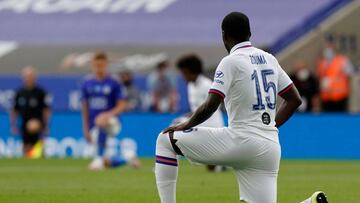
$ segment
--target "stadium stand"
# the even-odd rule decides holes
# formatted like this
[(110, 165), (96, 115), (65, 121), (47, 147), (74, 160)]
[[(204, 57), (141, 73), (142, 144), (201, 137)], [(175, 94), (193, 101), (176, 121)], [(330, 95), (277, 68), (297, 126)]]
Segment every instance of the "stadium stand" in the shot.
[(82, 68), (60, 69), (61, 63), (68, 55), (79, 55), (83, 57), (88, 52), (100, 47), (109, 51), (117, 53), (121, 57), (138, 54), (142, 54), (146, 56), (159, 53), (167, 53), (172, 61), (179, 55), (190, 50), (195, 52), (205, 59), (205, 67), (214, 67), (225, 53), (221, 41), (220, 19), (228, 12), (234, 10), (241, 10), (245, 12), (251, 17), (253, 24), (253, 42), (258, 46), (270, 46), (290, 30), (302, 23), (311, 16), (332, 4), (336, 0), (310, 1), (312, 0), (292, 1), (290, 5), (287, 0), (279, 0), (275, 3), (265, 0), (261, 0), (254, 4), (240, 3), (235, 0), (228, 1), (216, 0), (209, 2), (205, 0), (194, 1), (188, 0), (168, 0), (164, 1), (150, 0), (142, 1), (116, 0), (101, 6), (96, 4), (90, 5), (80, 2), (75, 4), (70, 1), (57, 1), (53, 4), (47, 1), (34, 0), (24, 3), (7, 0), (0, 2), (0, 22), (2, 29), (0, 40), (7, 43), (2, 43), (9, 51), (0, 58), (1, 73), (16, 73), (29, 62), (43, 73), (75, 73), (84, 72)]
[[(309, 65), (315, 69), (319, 57), (321, 53), (322, 47), (328, 35), (333, 36), (340, 52), (348, 56), (355, 66), (355, 71), (357, 71), (360, 63), (360, 51), (359, 53), (360, 45), (360, 33), (358, 30), (358, 23), (352, 19), (360, 19), (360, 1), (345, 1), (347, 4), (339, 3), (344, 6), (339, 9), (332, 11), (332, 15), (325, 19), (319, 24), (311, 24), (314, 26), (307, 28), (309, 32), (306, 32), (294, 39), (293, 43), (281, 50), (280, 45), (274, 46), (274, 49), (278, 49), (280, 51), (277, 55), (280, 62), (285, 68), (292, 67), (294, 61), (300, 58), (307, 61)], [(359, 112), (360, 108), (360, 96), (359, 98), (360, 78), (359, 73), (355, 73), (352, 79), (350, 109), (353, 112)], [(304, 22), (303, 26), (308, 27)], [(297, 28), (301, 30), (303, 28)]]

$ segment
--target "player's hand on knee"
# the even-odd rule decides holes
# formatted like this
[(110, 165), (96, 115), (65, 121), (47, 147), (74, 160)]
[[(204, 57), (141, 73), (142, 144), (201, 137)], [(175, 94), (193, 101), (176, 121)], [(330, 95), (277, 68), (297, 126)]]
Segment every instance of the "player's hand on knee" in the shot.
[(111, 116), (110, 114), (105, 112), (106, 113), (102, 113), (100, 114), (95, 118), (95, 122), (96, 126), (101, 127), (99, 128), (103, 128), (107, 127), (107, 126), (109, 122), (109, 120)]
[(183, 123), (176, 125), (171, 126), (163, 130), (163, 134), (176, 131), (181, 131), (189, 129), (187, 122)]

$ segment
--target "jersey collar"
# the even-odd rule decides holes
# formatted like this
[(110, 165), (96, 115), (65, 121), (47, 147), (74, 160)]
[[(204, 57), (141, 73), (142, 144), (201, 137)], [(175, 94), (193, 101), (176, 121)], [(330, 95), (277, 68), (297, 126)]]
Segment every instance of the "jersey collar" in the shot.
[(230, 54), (234, 52), (239, 49), (244, 48), (252, 47), (251, 42), (249, 41), (244, 41), (246, 42), (242, 42), (237, 44), (231, 49)]

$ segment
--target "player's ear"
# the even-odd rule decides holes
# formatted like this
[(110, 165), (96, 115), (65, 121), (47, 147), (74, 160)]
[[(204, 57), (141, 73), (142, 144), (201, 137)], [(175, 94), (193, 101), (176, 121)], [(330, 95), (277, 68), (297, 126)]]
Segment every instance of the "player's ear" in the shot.
[(222, 36), (224, 42), (226, 39), (227, 39), (225, 31), (222, 31)]

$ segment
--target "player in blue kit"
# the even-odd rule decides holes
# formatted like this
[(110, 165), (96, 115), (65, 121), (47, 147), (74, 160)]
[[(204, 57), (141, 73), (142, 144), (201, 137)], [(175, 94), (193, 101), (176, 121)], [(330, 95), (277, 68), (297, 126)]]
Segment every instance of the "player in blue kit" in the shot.
[(93, 74), (86, 76), (81, 89), (82, 93), (82, 107), (83, 129), (86, 139), (89, 143), (94, 145), (96, 154), (89, 166), (89, 170), (101, 170), (105, 167), (116, 167), (121, 166), (129, 162), (134, 167), (138, 167), (140, 163), (136, 157), (136, 153), (134, 152), (127, 153), (128, 157), (121, 157), (121, 156), (110, 158), (106, 157), (106, 143), (108, 136), (118, 134), (120, 126), (117, 118), (121, 113), (125, 111), (127, 104), (126, 98), (124, 97), (120, 83), (113, 77), (109, 74), (107, 69), (108, 65), (108, 59), (106, 53), (99, 52), (94, 55), (92, 61), (92, 66)]

